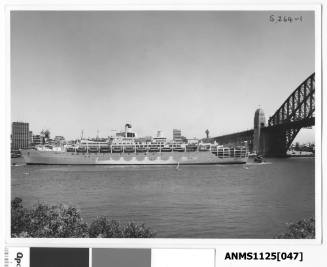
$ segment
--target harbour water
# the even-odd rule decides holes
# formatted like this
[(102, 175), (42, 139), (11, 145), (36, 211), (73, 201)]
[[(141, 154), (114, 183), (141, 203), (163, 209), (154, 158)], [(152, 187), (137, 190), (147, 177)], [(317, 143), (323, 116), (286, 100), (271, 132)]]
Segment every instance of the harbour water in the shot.
[(157, 233), (157, 238), (272, 238), (286, 229), (286, 223), (293, 222), (314, 215), (315, 211), (315, 197), (314, 158), (288, 158), (284, 159), (268, 159), (262, 164), (233, 165), (181, 166), (177, 169), (173, 166), (51, 166), (19, 165), (11, 167), (12, 198), (19, 197), (23, 199), (24, 206), (30, 207), (39, 202), (50, 204), (60, 204), (73, 205), (81, 210), (81, 216), (89, 223), (98, 216), (105, 215), (112, 219), (118, 220), (124, 223), (131, 221), (145, 224)]

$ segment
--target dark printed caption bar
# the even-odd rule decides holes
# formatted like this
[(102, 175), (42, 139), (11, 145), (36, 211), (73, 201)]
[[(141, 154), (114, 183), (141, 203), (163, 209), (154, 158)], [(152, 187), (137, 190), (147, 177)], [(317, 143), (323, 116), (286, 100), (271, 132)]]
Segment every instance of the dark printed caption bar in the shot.
[(270, 261), (278, 261), (276, 262), (285, 261), (297, 261), (302, 262), (303, 260), (303, 252), (227, 252), (225, 255), (225, 261), (239, 260), (243, 260), (247, 261), (251, 260)]

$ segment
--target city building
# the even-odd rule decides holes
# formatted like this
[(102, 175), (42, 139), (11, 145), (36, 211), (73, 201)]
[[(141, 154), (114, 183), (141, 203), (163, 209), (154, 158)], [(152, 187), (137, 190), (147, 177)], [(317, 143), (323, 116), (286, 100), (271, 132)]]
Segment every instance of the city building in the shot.
[(181, 129), (173, 129), (173, 140), (174, 142), (181, 143), (182, 141)]
[(33, 135), (33, 137), (32, 141), (33, 145), (38, 145), (42, 144), (42, 139), (41, 135)]
[(31, 146), (33, 142), (33, 135), (32, 131), (29, 131), (29, 146)]
[(29, 127), (29, 123), (21, 122), (12, 122), (12, 133), (11, 137), (12, 139), (11, 148), (14, 149), (25, 149), (29, 147), (30, 134)]

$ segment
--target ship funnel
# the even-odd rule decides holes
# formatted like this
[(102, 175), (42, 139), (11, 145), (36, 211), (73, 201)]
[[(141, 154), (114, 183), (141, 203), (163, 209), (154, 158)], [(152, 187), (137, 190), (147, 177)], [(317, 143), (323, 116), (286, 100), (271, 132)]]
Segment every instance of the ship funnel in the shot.
[(131, 132), (132, 126), (130, 123), (126, 123), (125, 126), (125, 137), (127, 137), (127, 133)]

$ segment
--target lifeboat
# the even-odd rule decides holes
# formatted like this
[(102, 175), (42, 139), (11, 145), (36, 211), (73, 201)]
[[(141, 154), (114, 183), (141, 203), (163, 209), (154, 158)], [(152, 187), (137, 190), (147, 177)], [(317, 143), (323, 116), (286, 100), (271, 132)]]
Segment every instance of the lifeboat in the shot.
[(159, 152), (160, 150), (158, 146), (157, 145), (153, 145), (149, 147), (149, 152)]
[(87, 148), (85, 147), (78, 147), (76, 150), (76, 152), (81, 153), (86, 153), (87, 152)]
[(88, 147), (88, 152), (91, 153), (95, 153), (99, 152), (99, 148), (97, 147)]
[(171, 152), (172, 150), (172, 148), (170, 147), (163, 147), (162, 149), (161, 147), (161, 152)]
[(124, 147), (124, 152), (127, 153), (131, 153), (135, 152), (135, 147), (133, 146), (128, 146)]
[(197, 150), (197, 145), (189, 144), (187, 145), (186, 146), (186, 151), (189, 152), (193, 152)]
[(173, 150), (175, 152), (183, 152), (186, 150), (184, 148), (180, 147), (174, 147)]
[(100, 147), (100, 153), (110, 153), (110, 147)]
[(209, 151), (210, 149), (210, 145), (200, 145), (199, 147), (199, 151)]
[(145, 147), (136, 147), (136, 152), (140, 152), (143, 153), (147, 151), (147, 148)]
[(119, 153), (123, 152), (123, 150), (122, 146), (112, 146), (112, 153)]
[(73, 147), (67, 147), (66, 150), (68, 152), (75, 152), (75, 148)]

